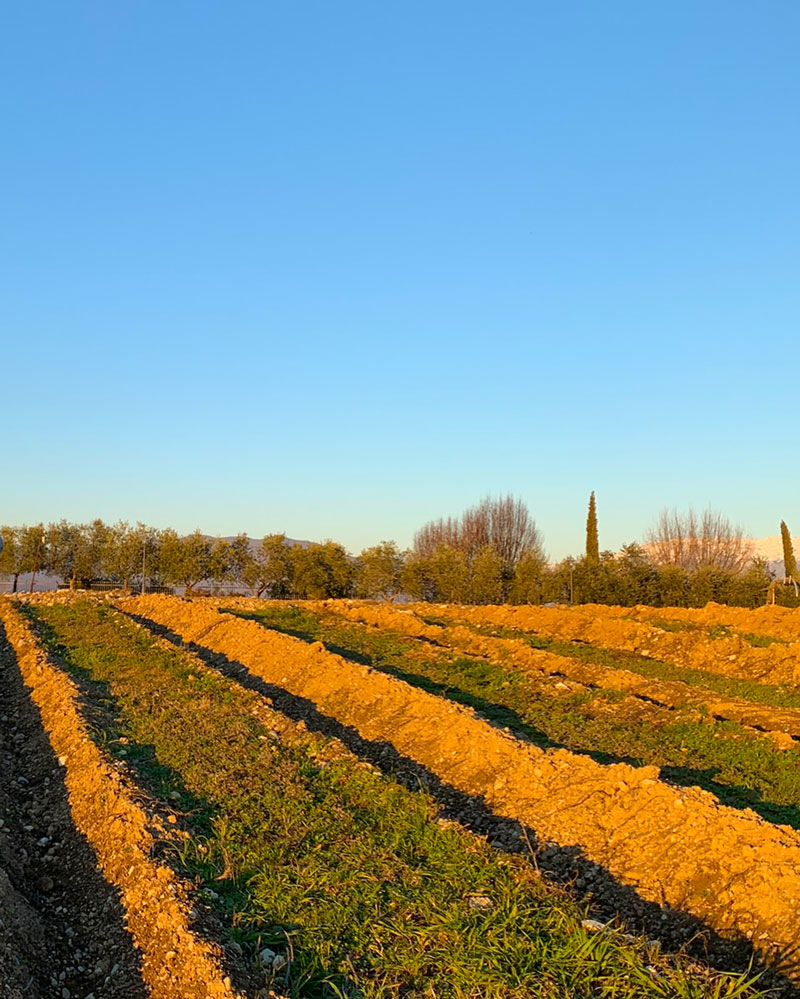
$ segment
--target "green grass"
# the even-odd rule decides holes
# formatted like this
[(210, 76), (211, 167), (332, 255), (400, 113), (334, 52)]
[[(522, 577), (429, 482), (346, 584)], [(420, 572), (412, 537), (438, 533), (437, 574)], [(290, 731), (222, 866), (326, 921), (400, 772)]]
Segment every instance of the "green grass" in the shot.
[[(680, 666), (629, 651), (608, 649), (582, 642), (555, 638), (517, 629), (492, 625), (479, 625), (464, 620), (456, 622), (477, 633), (493, 637), (521, 639), (533, 647), (594, 665), (614, 669), (624, 669), (642, 676), (671, 681), (676, 681), (724, 695), (774, 707), (800, 708), (800, 687), (787, 685), (772, 685), (686, 666)], [(422, 618), (426, 623), (452, 627), (456, 621), (426, 617)], [(748, 636), (752, 638), (764, 640), (767, 636)]]
[[(171, 803), (175, 794), (189, 838), (175, 860), (210, 900), (247, 954), (266, 944), (291, 955), (290, 971), (276, 985), (291, 996), (366, 999), (476, 999), (690, 997), (737, 996), (745, 991), (744, 977), (705, 978), (668, 965), (648, 943), (633, 947), (619, 932), (590, 933), (581, 926), (582, 910), (559, 890), (547, 885), (522, 858), (502, 856), (462, 829), (438, 825), (435, 802), (425, 794), (413, 794), (378, 773), (334, 752), (324, 738), (307, 735), (300, 744), (283, 742), (256, 720), (250, 709), (256, 696), (201, 666), (180, 649), (166, 648), (110, 607), (87, 602), (29, 609), (42, 637), (83, 688), (95, 735), (113, 753), (123, 748), (149, 789)], [(469, 904), (476, 897), (490, 899), (486, 908)], [(654, 961), (660, 968), (655, 977), (645, 967)]]
[(676, 681), (727, 696), (775, 707), (800, 708), (800, 689), (786, 685), (771, 685), (736, 677), (732, 677), (692, 667), (676, 665), (632, 652), (609, 650), (579, 642), (573, 642), (508, 630), (501, 635), (497, 628), (491, 632), (499, 637), (520, 637), (534, 647), (603, 667), (614, 669), (625, 669), (643, 676), (670, 681)]
[(716, 624), (708, 629), (708, 636), (709, 640), (714, 641), (720, 639), (733, 637), (733, 629), (729, 626), (722, 624)]
[[(767, 635), (738, 632), (725, 625), (717, 625), (706, 628), (700, 623), (675, 619), (653, 618), (642, 621), (664, 631), (673, 632), (692, 632), (705, 631), (711, 640), (735, 635), (755, 647), (767, 647), (775, 643), (785, 644), (786, 640)], [(639, 621), (640, 619), (626, 616), (627, 620)]]
[[(746, 732), (738, 724), (699, 719), (695, 710), (661, 712), (662, 723), (654, 724), (646, 713), (640, 722), (604, 716), (602, 704), (618, 702), (624, 695), (617, 691), (595, 689), (554, 697), (543, 691), (555, 681), (542, 683), (501, 662), (458, 656), (426, 655), (422, 643), (393, 632), (348, 622), (329, 614), (316, 615), (302, 608), (269, 606), (256, 612), (232, 612), (310, 642), (323, 641), (329, 650), (388, 673), (425, 690), (472, 707), (492, 721), (505, 726), (542, 747), (562, 747), (589, 754), (601, 763), (623, 760), (636, 765), (659, 765), (665, 778), (685, 786), (698, 785), (716, 794), (724, 803), (738, 808), (750, 807), (769, 820), (800, 828), (800, 759), (797, 750), (780, 750), (767, 738)], [(576, 658), (604, 659), (606, 651), (576, 645)], [(554, 652), (564, 643), (543, 643)]]
[[(676, 619), (668, 619), (659, 618), (646, 620), (646, 623), (665, 631), (674, 632), (695, 631), (701, 627), (693, 622)], [(638, 622), (638, 618), (626, 616), (626, 619), (633, 620)]]
[(774, 644), (786, 644), (786, 640), (767, 635), (748, 633), (737, 633), (740, 637), (754, 647), (766, 648)]

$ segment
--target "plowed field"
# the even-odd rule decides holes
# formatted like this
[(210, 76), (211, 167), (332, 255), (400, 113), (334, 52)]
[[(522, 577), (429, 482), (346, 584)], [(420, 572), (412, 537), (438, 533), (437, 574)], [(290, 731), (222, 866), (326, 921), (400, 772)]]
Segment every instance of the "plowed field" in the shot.
[[(746, 666), (733, 672), (711, 658), (704, 646), (745, 639), (666, 612), (659, 626), (643, 608), (581, 608), (581, 618), (540, 609), (436, 607), (397, 608), (344, 601), (302, 604), (66, 594), (0, 600), (3, 695), (0, 807), (0, 996), (121, 997), (459, 997), (715, 997), (799, 992), (800, 782), (797, 775), (800, 698), (785, 667), (775, 678)], [(666, 649), (625, 648), (617, 630), (631, 627), (691, 637), (702, 665), (685, 666)], [(613, 637), (601, 642), (595, 614)]]

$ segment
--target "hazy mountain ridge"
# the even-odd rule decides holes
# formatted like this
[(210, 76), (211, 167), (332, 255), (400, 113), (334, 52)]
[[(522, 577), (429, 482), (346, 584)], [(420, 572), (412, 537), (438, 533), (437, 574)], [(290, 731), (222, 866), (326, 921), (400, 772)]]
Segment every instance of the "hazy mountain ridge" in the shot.
[[(770, 570), (776, 578), (783, 578), (784, 573), (783, 550), (782, 539), (780, 535), (772, 535), (763, 538), (755, 539), (746, 539), (752, 544), (754, 557), (765, 559)], [(800, 536), (792, 536), (792, 542), (794, 551), (796, 555), (800, 556)]]
[[(296, 539), (285, 537), (285, 544), (289, 547), (294, 547), (299, 546), (304, 549), (309, 547), (313, 543), (318, 543), (302, 539)], [(249, 548), (251, 552), (257, 550), (261, 543), (263, 537), (250, 537), (248, 534)], [(225, 536), (220, 539), (227, 542), (234, 542), (237, 536)], [(215, 536), (207, 535), (207, 537), (213, 540)]]
[[(778, 561), (783, 562), (783, 552), (782, 539), (780, 535), (775, 535), (757, 539), (748, 539), (753, 546), (755, 556), (767, 559), (768, 562)], [(800, 536), (795, 536), (791, 538), (796, 556), (800, 553)]]

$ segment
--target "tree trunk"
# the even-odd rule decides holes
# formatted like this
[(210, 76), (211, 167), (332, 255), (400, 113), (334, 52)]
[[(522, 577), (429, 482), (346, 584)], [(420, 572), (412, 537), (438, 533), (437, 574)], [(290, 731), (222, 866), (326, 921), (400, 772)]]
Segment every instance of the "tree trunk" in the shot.
[(12, 593), (16, 593), (18, 588), (18, 581), (20, 573), (14, 573), (13, 578), (13, 584)]

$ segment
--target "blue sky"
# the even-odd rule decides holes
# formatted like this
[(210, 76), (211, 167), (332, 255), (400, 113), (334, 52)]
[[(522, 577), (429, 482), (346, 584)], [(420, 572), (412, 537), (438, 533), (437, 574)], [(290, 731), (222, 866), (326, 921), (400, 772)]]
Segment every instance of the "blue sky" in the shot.
[(794, 1), (543, 3), (164, 2), (31, 2), (6, 8), (0, 48), (0, 310), (2, 523), (101, 516), (217, 533), (286, 531), (294, 537), (338, 539), (354, 550), (388, 537), (409, 544), (415, 528), (430, 517), (458, 513), (486, 493), (514, 492), (530, 505), (553, 557), (581, 550), (588, 493), (597, 491), (602, 547), (614, 548), (643, 534), (662, 507), (712, 504), (756, 536), (775, 534), (783, 517), (800, 533), (797, 394), (800, 237), (800, 74), (797, 64), (800, 6)]

